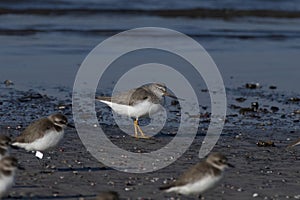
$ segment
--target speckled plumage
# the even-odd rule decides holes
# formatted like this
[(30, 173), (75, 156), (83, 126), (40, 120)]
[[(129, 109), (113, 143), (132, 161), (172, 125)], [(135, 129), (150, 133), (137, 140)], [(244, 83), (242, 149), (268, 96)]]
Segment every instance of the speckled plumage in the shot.
[(175, 192), (186, 195), (198, 195), (213, 187), (222, 177), (224, 169), (228, 166), (232, 166), (227, 163), (227, 158), (223, 155), (219, 153), (211, 153), (207, 159), (195, 165), (190, 168), (184, 173), (174, 182), (170, 184), (160, 187), (160, 189), (169, 192)]
[[(23, 148), (27, 150), (31, 150), (42, 151), (55, 146), (62, 139), (63, 135), (63, 129), (67, 124), (67, 118), (63, 115), (59, 113), (57, 114), (53, 114), (46, 118), (42, 118), (34, 122), (27, 127), (12, 143), (13, 146), (17, 146)], [(40, 145), (41, 141), (44, 144)], [(46, 140), (48, 141), (43, 141)]]
[(17, 168), (18, 163), (16, 158), (10, 156), (6, 156), (0, 160), (0, 198), (4, 197), (3, 196), (7, 191), (12, 186), (14, 182), (15, 172)]

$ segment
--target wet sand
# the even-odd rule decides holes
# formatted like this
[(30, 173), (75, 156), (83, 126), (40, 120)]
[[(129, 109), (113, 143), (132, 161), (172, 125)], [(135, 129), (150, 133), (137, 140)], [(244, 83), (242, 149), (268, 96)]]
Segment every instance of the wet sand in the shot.
[[(299, 126), (299, 116), (294, 112), (299, 106), (299, 101), (294, 101), (296, 96), (285, 95), (270, 89), (248, 89), (241, 87), (228, 90), (229, 107), (227, 119), (222, 135), (213, 150), (215, 152), (223, 152), (235, 168), (227, 170), (224, 179), (217, 187), (203, 195), (203, 199), (298, 199), (300, 194), (299, 189), (300, 176), (299, 163), (300, 151), (298, 146), (287, 151), (286, 146), (292, 141), (298, 139), (300, 135)], [(158, 187), (165, 183), (173, 180), (188, 168), (199, 161), (198, 154), (209, 120), (207, 116), (203, 114), (197, 136), (192, 145), (182, 157), (166, 168), (155, 172), (143, 174), (131, 174), (120, 172), (105, 166), (94, 158), (85, 148), (82, 144), (75, 129), (67, 129), (62, 143), (55, 149), (44, 154), (44, 159), (40, 161), (31, 153), (23, 150), (12, 150), (11, 154), (17, 157), (25, 170), (18, 170), (14, 187), (10, 190), (6, 199), (93, 199), (99, 192), (110, 190), (117, 191), (123, 199), (194, 199), (170, 193), (166, 194), (159, 191)], [(1, 87), (2, 96), (0, 113), (1, 121), (1, 133), (14, 137), (35, 118), (45, 116), (53, 112), (62, 112), (72, 120), (70, 99), (60, 100), (56, 98), (41, 95), (37, 95), (34, 91), (18, 91), (13, 88)], [(152, 140), (136, 140), (122, 132), (113, 124), (102, 124), (108, 137), (122, 148), (137, 151), (149, 150), (148, 146), (152, 149), (161, 148), (161, 144), (169, 143), (173, 136), (166, 133), (172, 131), (167, 127)], [(249, 106), (252, 100), (259, 102), (260, 108), (258, 112), (251, 112), (241, 113), (241, 107)], [(271, 141), (275, 142), (275, 147), (258, 147), (256, 143), (260, 141)], [(244, 102), (237, 101), (238, 96), (246, 98)], [(253, 198), (254, 194), (258, 194), (257, 198)], [(275, 104), (279, 109), (274, 110)]]

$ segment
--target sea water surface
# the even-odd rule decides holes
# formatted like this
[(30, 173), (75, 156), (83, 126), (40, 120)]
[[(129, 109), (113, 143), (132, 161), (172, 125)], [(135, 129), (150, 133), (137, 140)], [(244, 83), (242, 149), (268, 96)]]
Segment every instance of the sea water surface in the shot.
[(278, 90), (299, 93), (300, 56), (300, 4), (297, 0), (278, 1), (249, 0), (245, 1), (233, 0), (224, 0), (203, 1), (195, 0), (181, 1), (177, 0), (155, 1), (90, 0), (84, 1), (77, 0), (33, 1), (0, 1), (0, 63), (0, 81), (12, 80), (18, 89), (38, 89), (49, 92), (53, 95), (57, 95), (57, 88), (65, 88), (71, 92), (78, 68), (89, 52), (102, 41), (115, 34), (129, 29), (143, 27), (160, 27), (173, 29), (188, 35), (200, 43), (212, 57), (220, 70), (227, 88), (241, 86), (248, 82), (257, 82), (266, 87), (273, 85), (277, 86)]

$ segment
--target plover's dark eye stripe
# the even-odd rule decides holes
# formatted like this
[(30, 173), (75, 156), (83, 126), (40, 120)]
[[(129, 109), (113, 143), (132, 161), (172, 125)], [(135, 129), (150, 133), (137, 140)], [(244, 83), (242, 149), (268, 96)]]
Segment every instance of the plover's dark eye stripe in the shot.
[(160, 87), (158, 88), (162, 91), (166, 91), (166, 89), (162, 87)]
[(54, 122), (61, 124), (65, 124), (68, 123), (64, 120), (57, 120)]

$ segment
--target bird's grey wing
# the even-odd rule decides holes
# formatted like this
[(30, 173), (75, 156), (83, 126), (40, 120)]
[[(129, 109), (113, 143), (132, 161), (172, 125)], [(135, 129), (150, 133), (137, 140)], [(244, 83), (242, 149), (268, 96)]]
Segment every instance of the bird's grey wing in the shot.
[(131, 89), (133, 90), (129, 90), (129, 91), (117, 94), (111, 97), (103, 96), (98, 96), (97, 95), (96, 100), (101, 100), (115, 103), (125, 105), (130, 105), (130, 99), (135, 90), (136, 89)]
[(129, 105), (134, 105), (140, 103), (142, 101), (147, 100), (145, 99), (150, 99), (153, 95), (147, 90), (143, 88), (137, 88), (132, 94), (130, 97), (129, 101)]
[(214, 175), (212, 174), (218, 175), (218, 171), (213, 168), (210, 168), (208, 172), (207, 170), (208, 164), (204, 162), (201, 162), (190, 168), (184, 173), (174, 182), (168, 185), (164, 186), (163, 185), (160, 189), (164, 190), (173, 187), (186, 185), (186, 184), (195, 182), (201, 178), (202, 178), (205, 173), (210, 173), (208, 174)]
[(193, 166), (183, 174), (182, 175), (179, 179), (180, 183), (183, 184), (194, 182), (200, 179), (206, 175), (210, 175), (212, 176), (217, 175), (217, 176), (221, 174), (221, 171), (218, 169), (214, 167), (213, 167), (205, 162), (201, 162)]
[(45, 131), (49, 131), (53, 129), (53, 130), (55, 129), (53, 125), (49, 119), (47, 118), (43, 118), (36, 121), (31, 124), (16, 138), (14, 142), (29, 143), (39, 138), (43, 135)]
[(151, 93), (147, 87), (141, 87), (133, 89), (132, 89), (126, 92), (120, 93), (115, 95), (111, 97), (102, 97), (100, 96), (95, 98), (98, 100), (110, 101), (111, 102), (126, 105), (134, 105), (139, 103), (149, 98), (150, 100), (151, 98), (154, 103), (159, 103), (160, 101), (156, 96)]
[(111, 102), (111, 97), (103, 96), (98, 96), (97, 95), (96, 100), (101, 100)]

